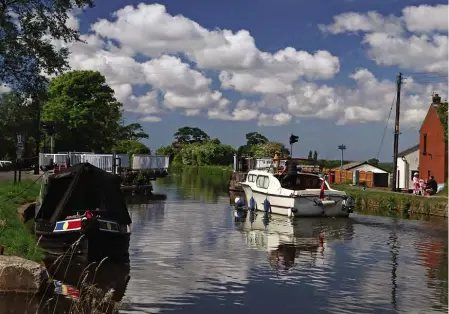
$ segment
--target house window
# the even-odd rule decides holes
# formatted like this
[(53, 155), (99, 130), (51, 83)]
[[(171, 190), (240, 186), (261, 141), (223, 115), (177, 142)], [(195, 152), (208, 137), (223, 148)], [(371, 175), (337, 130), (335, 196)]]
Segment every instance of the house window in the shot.
[(426, 155), (427, 153), (427, 134), (424, 134), (423, 137), (423, 155)]

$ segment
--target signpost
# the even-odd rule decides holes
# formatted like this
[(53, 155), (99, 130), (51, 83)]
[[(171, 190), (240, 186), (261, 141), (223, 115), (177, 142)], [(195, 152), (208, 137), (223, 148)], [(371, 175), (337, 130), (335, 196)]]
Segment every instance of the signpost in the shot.
[(17, 178), (17, 170), (19, 171), (19, 175), (18, 182), (22, 181), (21, 180), (21, 162), (24, 150), (25, 137), (24, 134), (19, 133), (17, 134), (16, 135), (16, 161), (14, 177), (14, 181), (16, 184)]

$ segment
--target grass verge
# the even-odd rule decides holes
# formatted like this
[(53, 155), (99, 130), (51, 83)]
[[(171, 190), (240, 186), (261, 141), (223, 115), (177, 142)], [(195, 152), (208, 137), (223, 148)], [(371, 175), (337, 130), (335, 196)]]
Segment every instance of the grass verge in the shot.
[(39, 182), (29, 181), (23, 181), (15, 185), (10, 181), (0, 182), (0, 246), (5, 246), (5, 254), (19, 256), (30, 260), (39, 261), (43, 260), (44, 255), (37, 245), (37, 241), (33, 234), (27, 229), (26, 225), (21, 222), (17, 210), (19, 206), (29, 202), (36, 201), (39, 194), (40, 185)]
[(419, 214), (439, 216), (444, 217), (448, 217), (448, 201), (447, 197), (438, 196), (436, 197), (425, 197), (402, 193), (396, 193), (388, 191), (369, 189), (364, 190), (360, 187), (357, 186), (343, 185), (336, 184), (331, 187), (338, 190), (344, 191), (349, 195), (354, 198), (357, 210), (368, 210), (388, 212), (402, 211), (412, 214)]

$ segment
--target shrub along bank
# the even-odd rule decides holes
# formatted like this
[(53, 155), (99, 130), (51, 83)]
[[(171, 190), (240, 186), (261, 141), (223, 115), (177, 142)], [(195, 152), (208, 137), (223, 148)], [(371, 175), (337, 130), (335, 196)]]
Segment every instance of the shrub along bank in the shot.
[(40, 261), (44, 259), (44, 254), (37, 245), (37, 240), (31, 232), (30, 228), (21, 221), (17, 210), (19, 206), (27, 203), (36, 201), (39, 194), (40, 185), (31, 181), (24, 181), (15, 185), (9, 181), (4, 182), (0, 182), (0, 246), (5, 246), (5, 254), (18, 256), (35, 261)]
[(345, 185), (337, 185), (333, 185), (333, 188), (344, 191), (355, 200), (356, 209), (363, 211), (378, 211), (401, 212), (411, 214), (421, 214), (445, 217), (448, 217), (448, 198), (441, 196), (425, 197), (402, 193), (396, 193), (388, 191), (384, 191), (369, 189), (362, 190), (362, 188)]

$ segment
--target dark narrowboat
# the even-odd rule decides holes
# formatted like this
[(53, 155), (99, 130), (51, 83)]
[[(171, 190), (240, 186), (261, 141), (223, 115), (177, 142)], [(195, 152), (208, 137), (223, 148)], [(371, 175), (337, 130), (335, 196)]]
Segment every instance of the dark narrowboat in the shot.
[(88, 163), (80, 163), (55, 174), (50, 175), (44, 181), (40, 202), (35, 219), (35, 232), (39, 242), (39, 246), (44, 249), (47, 256), (62, 256), (73, 260), (78, 259), (89, 262), (96, 262), (107, 258), (109, 262), (124, 263), (129, 263), (129, 245), (131, 230), (131, 219), (121, 189), (121, 184), (119, 176), (107, 172)]

